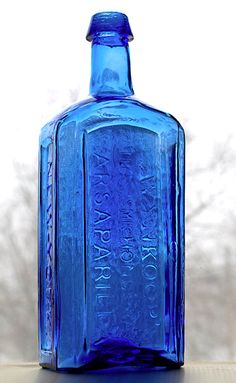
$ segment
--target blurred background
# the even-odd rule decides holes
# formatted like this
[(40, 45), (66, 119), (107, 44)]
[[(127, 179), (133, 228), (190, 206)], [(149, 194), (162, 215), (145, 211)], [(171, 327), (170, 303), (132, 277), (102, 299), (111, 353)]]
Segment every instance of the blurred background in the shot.
[(130, 45), (133, 83), (136, 96), (159, 109), (173, 114), (185, 128), (187, 141), (186, 166), (186, 360), (236, 360), (236, 352), (236, 184), (235, 122), (236, 64), (235, 42), (236, 30), (234, 0), (167, 0), (163, 1), (93, 0), (88, 1), (70, 0), (9, 0), (0, 2), (0, 99), (1, 103), (0, 148), (0, 362), (13, 361), (33, 361), (37, 359), (37, 248), (36, 244), (37, 182), (37, 157), (38, 137), (41, 126), (57, 113), (70, 104), (87, 97), (89, 85), (90, 65), (90, 44), (84, 40), (91, 15), (100, 10), (116, 10), (125, 12), (129, 17), (135, 40)]

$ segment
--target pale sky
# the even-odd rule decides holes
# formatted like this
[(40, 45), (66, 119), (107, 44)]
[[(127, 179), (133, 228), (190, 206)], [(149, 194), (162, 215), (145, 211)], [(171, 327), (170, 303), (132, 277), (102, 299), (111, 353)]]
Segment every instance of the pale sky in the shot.
[(86, 31), (92, 14), (101, 10), (115, 10), (122, 11), (128, 15), (135, 39), (130, 45), (133, 85), (137, 97), (159, 109), (173, 114), (190, 132), (198, 137), (194, 155), (195, 159), (203, 162), (215, 143), (224, 141), (229, 134), (235, 142), (235, 121), (234, 117), (236, 85), (236, 56), (235, 49), (236, 24), (235, 19), (236, 5), (235, 0), (163, 0), (130, 1), (94, 0), (87, 1), (73, 0), (9, 0), (0, 2), (0, 85), (1, 119), (0, 134), (0, 173), (1, 179), (0, 202), (7, 198), (14, 188), (14, 174), (12, 168), (12, 161), (30, 163), (36, 158), (39, 130), (44, 123), (69, 103), (69, 89), (79, 89), (79, 100), (87, 97), (89, 86), (90, 62), (90, 45), (85, 39)]

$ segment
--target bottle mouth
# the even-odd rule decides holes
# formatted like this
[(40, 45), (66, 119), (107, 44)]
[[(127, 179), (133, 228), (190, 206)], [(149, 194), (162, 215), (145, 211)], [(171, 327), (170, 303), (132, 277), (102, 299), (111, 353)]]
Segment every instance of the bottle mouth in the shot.
[(131, 30), (128, 18), (125, 14), (118, 12), (99, 12), (92, 16), (86, 39), (91, 42), (95, 38), (99, 36), (103, 37), (108, 36), (117, 35), (117, 34), (126, 39), (130, 42), (134, 37)]

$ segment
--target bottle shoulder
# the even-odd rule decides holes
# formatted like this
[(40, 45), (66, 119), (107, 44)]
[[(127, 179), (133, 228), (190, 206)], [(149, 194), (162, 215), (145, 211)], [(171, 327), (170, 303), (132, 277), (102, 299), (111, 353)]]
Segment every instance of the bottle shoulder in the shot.
[(41, 128), (39, 138), (41, 143), (44, 141), (49, 141), (47, 140), (53, 139), (53, 137), (59, 124), (59, 123), (63, 123), (63, 122), (68, 120), (75, 119), (79, 112), (80, 108), (92, 102), (94, 102), (94, 98), (89, 98), (87, 99), (86, 99), (71, 105), (56, 115)]
[(121, 98), (123, 97), (118, 98), (103, 98), (99, 99), (89, 98), (71, 106), (59, 114), (42, 128), (40, 137), (43, 138), (53, 136), (58, 126), (70, 123), (75, 123), (78, 129), (89, 132), (105, 126), (126, 125), (135, 126), (150, 130), (157, 133), (176, 133), (180, 131), (184, 134), (183, 129), (178, 121), (170, 114), (159, 110), (133, 97)]

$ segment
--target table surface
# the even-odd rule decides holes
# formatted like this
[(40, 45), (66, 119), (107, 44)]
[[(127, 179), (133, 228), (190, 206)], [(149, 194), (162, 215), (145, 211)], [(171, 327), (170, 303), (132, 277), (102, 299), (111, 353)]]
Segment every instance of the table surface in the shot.
[(203, 363), (188, 363), (182, 368), (178, 370), (171, 370), (147, 372), (123, 373), (114, 373), (78, 374), (69, 374), (50, 371), (40, 368), (37, 363), (19, 364), (8, 364), (0, 366), (0, 383), (75, 383), (146, 383), (214, 383), (236, 383), (236, 363), (209, 363), (205, 362)]

